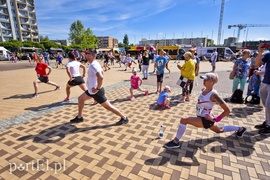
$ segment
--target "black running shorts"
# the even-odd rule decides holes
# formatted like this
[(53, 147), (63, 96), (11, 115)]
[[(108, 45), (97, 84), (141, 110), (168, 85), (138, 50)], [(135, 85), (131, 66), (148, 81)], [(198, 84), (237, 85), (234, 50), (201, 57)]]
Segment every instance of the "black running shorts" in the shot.
[(208, 120), (203, 117), (201, 117), (204, 128), (207, 129), (213, 126), (214, 124), (214, 122)]
[(49, 81), (48, 77), (47, 77), (42, 76), (38, 78), (41, 82), (45, 83), (49, 82)]
[(74, 86), (84, 84), (85, 83), (84, 79), (80, 76), (76, 76), (78, 77), (72, 77), (75, 78), (71, 81), (68, 81), (68, 83), (70, 86)]
[(101, 104), (107, 101), (107, 98), (105, 96), (105, 91), (103, 87), (95, 94), (90, 94), (87, 89), (85, 92), (86, 94), (94, 99), (97, 103)]

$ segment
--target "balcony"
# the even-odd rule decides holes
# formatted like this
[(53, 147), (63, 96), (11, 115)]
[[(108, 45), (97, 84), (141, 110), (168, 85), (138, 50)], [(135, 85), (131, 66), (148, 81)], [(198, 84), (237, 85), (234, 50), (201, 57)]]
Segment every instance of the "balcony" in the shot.
[(22, 32), (22, 36), (25, 37), (30, 37), (30, 32)]
[(27, 0), (27, 3), (32, 6), (34, 6), (34, 4), (33, 0)]
[(28, 8), (27, 8), (29, 12), (32, 12), (36, 9), (34, 7), (28, 6)]
[(4, 29), (2, 28), (7, 29), (11, 29), (11, 25), (10, 24), (5, 22), (1, 22), (1, 28)]
[(0, 6), (6, 6), (6, 0), (0, 0)]
[(27, 11), (19, 10), (19, 15), (26, 17), (28, 17), (28, 15)]
[(5, 36), (11, 36), (12, 35), (10, 30), (2, 30), (2, 34)]
[(28, 30), (30, 30), (30, 26), (25, 24), (21, 24), (21, 28), (24, 30), (30, 31)]
[(24, 3), (26, 3), (26, 0), (17, 0), (17, 2)]
[(29, 13), (29, 17), (33, 18), (31, 19), (36, 19), (36, 17), (34, 13)]
[(25, 18), (21, 17), (20, 20), (21, 23), (28, 23), (29, 19), (30, 18)]
[(26, 8), (26, 4), (17, 4), (18, 9), (20, 10), (24, 10)]
[(8, 15), (8, 10), (5, 8), (0, 7), (0, 14), (7, 15)]
[(0, 21), (2, 22), (6, 21), (4, 22), (9, 22), (9, 17), (7, 16), (0, 15)]

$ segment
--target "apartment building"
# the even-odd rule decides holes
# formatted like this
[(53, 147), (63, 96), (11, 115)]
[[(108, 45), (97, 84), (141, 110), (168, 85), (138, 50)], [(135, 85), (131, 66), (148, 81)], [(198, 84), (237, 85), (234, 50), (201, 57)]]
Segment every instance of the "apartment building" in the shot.
[(36, 13), (34, 0), (0, 0), (0, 33), (1, 37), (0, 38), (0, 42), (7, 41), (13, 39), (14, 39), (22, 41), (26, 41), (33, 40), (31, 41), (39, 42), (39, 37)]
[(99, 42), (98, 47), (101, 48), (114, 48), (118, 47), (118, 39), (108, 36), (97, 36), (97, 38)]

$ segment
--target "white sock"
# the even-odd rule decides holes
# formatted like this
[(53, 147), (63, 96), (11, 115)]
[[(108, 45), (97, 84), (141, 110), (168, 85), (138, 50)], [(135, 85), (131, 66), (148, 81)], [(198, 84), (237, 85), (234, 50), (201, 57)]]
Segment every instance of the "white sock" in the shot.
[(184, 133), (186, 129), (186, 125), (180, 123), (178, 129), (176, 137), (176, 139), (180, 140)]
[(224, 132), (237, 131), (239, 130), (239, 127), (237, 126), (223, 126)]

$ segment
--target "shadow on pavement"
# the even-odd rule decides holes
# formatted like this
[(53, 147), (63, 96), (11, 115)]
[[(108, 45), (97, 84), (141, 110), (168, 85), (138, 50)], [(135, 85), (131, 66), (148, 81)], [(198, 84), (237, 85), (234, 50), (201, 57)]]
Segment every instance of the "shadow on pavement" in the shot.
[(33, 139), (33, 142), (38, 143), (55, 143), (64, 139), (67, 135), (72, 134), (89, 131), (91, 130), (108, 128), (114, 126), (118, 126), (116, 123), (112, 124), (97, 126), (90, 127), (84, 128), (78, 128), (73, 124), (69, 123), (66, 123), (62, 124), (48, 128), (44, 130), (43, 130), (36, 135), (29, 135), (18, 138), (17, 140), (22, 141)]
[[(261, 141), (269, 137), (269, 136), (258, 135), (258, 130), (253, 130), (255, 131), (246, 132), (244, 137), (238, 140), (238, 138), (233, 134), (227, 137), (214, 137), (210, 138), (202, 139), (191, 140), (186, 142), (181, 142), (181, 147), (176, 149), (164, 149), (163, 152), (159, 153), (159, 157), (145, 160), (145, 164), (148, 165), (161, 166), (167, 163), (170, 163), (174, 165), (181, 166), (199, 166), (200, 164), (198, 160), (195, 155), (200, 148), (202, 150), (202, 154), (207, 152), (205, 147), (211, 143), (215, 142), (219, 142), (221, 145), (214, 146), (209, 149), (213, 153), (224, 153), (229, 150), (234, 156), (247, 157), (251, 155), (255, 149), (254, 146), (256, 141)], [(193, 162), (184, 162), (177, 159), (184, 157), (190, 158)], [(181, 149), (182, 145), (183, 146), (190, 148), (190, 151), (185, 149)], [(239, 146), (242, 149), (238, 149)], [(254, 138), (256, 139), (254, 142)], [(171, 157), (174, 156), (174, 158)]]
[(62, 102), (58, 102), (50, 104), (43, 105), (36, 107), (29, 107), (24, 109), (26, 110), (37, 111), (41, 111), (48, 110), (52, 108), (64, 106), (74, 105), (78, 105), (78, 103), (66, 102), (60, 101)]
[[(34, 93), (30, 94), (19, 94), (4, 98), (3, 99), (3, 100), (14, 99), (25, 99), (32, 98)], [(39, 92), (39, 94), (42, 94), (52, 92), (56, 90), (49, 90), (47, 91)]]

